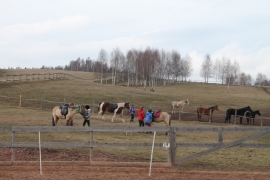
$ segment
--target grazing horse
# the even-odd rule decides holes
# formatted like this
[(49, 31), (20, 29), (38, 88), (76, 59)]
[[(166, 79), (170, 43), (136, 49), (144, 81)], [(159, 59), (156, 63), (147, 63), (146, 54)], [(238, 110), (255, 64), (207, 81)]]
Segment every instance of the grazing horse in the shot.
[(66, 119), (66, 126), (73, 126), (73, 116), (78, 113), (81, 113), (82, 114), (84, 110), (84, 109), (80, 107), (82, 106), (74, 106), (73, 102), (72, 104), (71, 102), (68, 106), (67, 110), (67, 114), (65, 115), (64, 116), (61, 112), (61, 106), (57, 106), (53, 108), (52, 113), (52, 125), (55, 126), (56, 126), (59, 119)]
[(173, 115), (175, 113), (174, 109), (177, 108), (181, 108), (182, 113), (183, 113), (183, 109), (184, 105), (188, 104), (187, 105), (189, 104), (189, 100), (187, 99), (188, 100), (183, 100), (178, 102), (176, 101), (172, 101), (171, 104), (171, 110)]
[(99, 116), (101, 113), (103, 120), (105, 120), (104, 115), (104, 114), (106, 111), (112, 113), (114, 113), (113, 118), (112, 116), (111, 122), (113, 122), (113, 120), (116, 114), (120, 114), (120, 118), (121, 117), (123, 122), (125, 122), (125, 120), (123, 118), (122, 114), (122, 110), (125, 108), (130, 109), (129, 104), (129, 102), (125, 103), (125, 102), (113, 104), (113, 103), (106, 102), (102, 102), (99, 104), (98, 111), (99, 111), (98, 114)]
[(245, 116), (247, 120), (247, 124), (250, 124), (252, 119), (253, 121), (253, 126), (254, 124), (254, 119), (256, 115), (262, 116), (261, 115), (261, 114), (259, 110), (255, 110), (257, 111), (249, 112), (251, 111), (246, 111), (244, 115)]
[(207, 108), (199, 107), (197, 110), (198, 119), (201, 123), (202, 119), (203, 118), (201, 118), (203, 114), (206, 115), (208, 115), (212, 122), (212, 115), (215, 110), (219, 111), (219, 109), (217, 105), (214, 106), (209, 108)]
[(231, 109), (233, 108), (227, 109), (226, 113), (225, 122), (225, 123), (230, 122), (231, 124), (230, 118), (232, 117), (230, 116), (235, 116), (236, 114), (236, 117), (240, 117), (240, 124), (242, 124), (242, 119), (244, 115), (244, 114), (246, 111), (253, 112), (251, 108), (249, 107), (251, 106), (246, 106), (248, 107), (244, 107), (239, 109)]
[(166, 126), (170, 126), (171, 124), (171, 115), (166, 112), (156, 111), (158, 112), (153, 112), (152, 117), (153, 115), (152, 119), (152, 123), (155, 122), (153, 123), (158, 123), (163, 121), (164, 122)]

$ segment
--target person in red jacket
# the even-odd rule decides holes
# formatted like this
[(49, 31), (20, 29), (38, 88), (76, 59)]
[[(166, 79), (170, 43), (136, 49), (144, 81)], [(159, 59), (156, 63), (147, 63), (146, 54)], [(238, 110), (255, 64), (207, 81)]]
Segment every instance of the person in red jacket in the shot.
[(145, 114), (143, 108), (145, 107), (141, 107), (138, 111), (138, 118), (140, 128), (141, 126), (144, 127), (144, 122)]

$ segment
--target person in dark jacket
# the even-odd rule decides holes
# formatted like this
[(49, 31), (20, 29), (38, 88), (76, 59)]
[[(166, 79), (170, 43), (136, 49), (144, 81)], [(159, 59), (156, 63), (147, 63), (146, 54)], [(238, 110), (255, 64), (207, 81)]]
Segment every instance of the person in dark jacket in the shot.
[(85, 108), (86, 110), (83, 116), (84, 118), (84, 119), (83, 125), (84, 127), (87, 122), (88, 126), (90, 126), (90, 122), (91, 110), (89, 105), (86, 105)]

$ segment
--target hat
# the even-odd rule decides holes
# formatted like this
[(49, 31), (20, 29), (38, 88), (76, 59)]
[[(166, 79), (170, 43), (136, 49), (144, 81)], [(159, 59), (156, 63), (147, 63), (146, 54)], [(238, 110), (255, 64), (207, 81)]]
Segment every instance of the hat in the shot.
[(88, 109), (91, 107), (88, 105), (86, 105), (85, 108)]

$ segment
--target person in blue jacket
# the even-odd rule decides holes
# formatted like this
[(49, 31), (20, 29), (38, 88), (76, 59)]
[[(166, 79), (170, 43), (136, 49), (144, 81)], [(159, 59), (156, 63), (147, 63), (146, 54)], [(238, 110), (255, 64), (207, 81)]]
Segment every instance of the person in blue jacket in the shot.
[[(145, 125), (149, 127), (151, 127), (152, 119), (153, 115), (152, 117), (152, 110), (150, 109), (146, 112), (145, 121)], [(153, 132), (147, 132), (147, 134), (151, 133)]]

